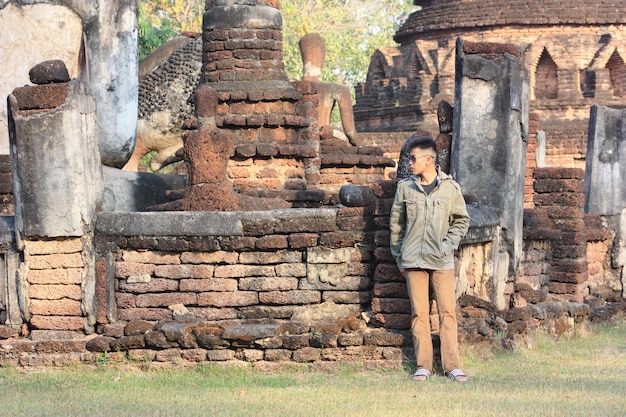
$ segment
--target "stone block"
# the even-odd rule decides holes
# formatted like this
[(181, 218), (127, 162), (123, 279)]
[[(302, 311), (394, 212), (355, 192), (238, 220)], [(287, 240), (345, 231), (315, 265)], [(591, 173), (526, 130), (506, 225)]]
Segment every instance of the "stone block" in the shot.
[(221, 292), (237, 291), (238, 287), (238, 283), (236, 279), (220, 278), (207, 278), (205, 279), (182, 279), (180, 282), (180, 291), (187, 292), (208, 292), (212, 291)]
[(372, 299), (372, 310), (376, 313), (410, 313), (410, 302), (408, 299), (398, 298), (380, 298), (376, 297)]
[(164, 265), (180, 264), (180, 257), (178, 254), (174, 254), (151, 251), (122, 251), (122, 257), (123, 261), (128, 262), (143, 263), (147, 264)]
[(155, 276), (174, 279), (189, 278), (209, 278), (213, 277), (214, 269), (214, 265), (194, 264), (182, 264), (180, 265), (155, 265), (154, 272)]
[(83, 331), (85, 323), (82, 317), (70, 316), (64, 316), (34, 315), (31, 317), (30, 324), (34, 329), (47, 330), (76, 331)]
[(286, 263), (282, 264), (276, 264), (275, 269), (276, 275), (280, 277), (297, 277), (297, 278), (306, 276), (306, 265), (302, 263)]
[(260, 237), (256, 242), (256, 249), (284, 249), (288, 247), (288, 243), (287, 236), (281, 235), (272, 235), (268, 236)]
[(323, 291), (322, 301), (330, 301), (334, 302), (338, 304), (366, 304), (371, 300), (372, 296), (369, 291)]
[(234, 252), (218, 250), (214, 252), (185, 252), (180, 255), (181, 262), (185, 264), (235, 264), (238, 262), (239, 254), (238, 252)]
[(42, 255), (61, 254), (65, 254), (81, 252), (83, 249), (82, 241), (78, 238), (70, 238), (68, 239), (44, 240), (29, 240), (24, 242), (24, 253), (27, 255)]
[(235, 352), (231, 350), (226, 350), (222, 349), (220, 350), (211, 350), (207, 351), (207, 359), (210, 361), (228, 361), (233, 360), (235, 356)]
[(134, 293), (138, 294), (166, 292), (177, 291), (179, 288), (179, 281), (175, 280), (158, 278), (152, 279), (146, 283), (128, 283), (131, 278), (137, 276), (130, 276), (128, 280), (125, 282), (121, 280), (118, 283), (118, 290), (121, 291)]
[(132, 320), (128, 322), (124, 328), (124, 336), (141, 335), (145, 334), (152, 330), (153, 330), (154, 324), (148, 321), (144, 320), (136, 319), (138, 320)]
[(344, 248), (334, 249), (322, 247), (318, 247), (314, 248), (307, 249), (307, 263), (312, 264), (337, 264), (347, 262), (349, 259), (349, 252)]
[(12, 94), (16, 97), (19, 110), (44, 110), (57, 108), (67, 100), (68, 94), (68, 85), (63, 83), (64, 84), (53, 84), (19, 87), (13, 90)]
[(364, 335), (364, 345), (383, 346), (393, 346), (398, 347), (406, 345), (413, 342), (408, 338), (401, 334), (383, 331), (384, 332), (377, 332), (369, 333)]
[(239, 289), (243, 291), (279, 291), (294, 290), (298, 288), (298, 278), (280, 277), (259, 277), (257, 278), (241, 278), (239, 281)]
[(316, 263), (307, 265), (307, 279), (308, 283), (314, 285), (318, 282), (331, 284), (335, 286), (339, 285), (341, 281), (347, 274), (347, 266), (345, 263), (339, 264), (328, 264)]
[(388, 298), (386, 297), (395, 298), (408, 298), (408, 292), (406, 283), (394, 282), (387, 283), (376, 283), (374, 286), (374, 296), (382, 298)]
[(29, 295), (31, 299), (54, 300), (65, 298), (76, 300), (81, 300), (81, 289), (79, 285), (62, 285), (31, 285), (29, 289)]
[(30, 269), (37, 270), (52, 269), (75, 268), (80, 268), (85, 267), (82, 258), (81, 253), (73, 253), (71, 254), (62, 254), (36, 255), (27, 257), (26, 261)]
[(197, 304), (196, 293), (162, 293), (160, 294), (141, 294), (136, 297), (136, 305), (141, 308), (143, 307), (147, 308), (152, 307), (167, 307), (174, 304), (193, 305)]
[(200, 306), (221, 307), (235, 307), (248, 306), (258, 304), (259, 300), (259, 297), (257, 293), (252, 291), (238, 291), (234, 292), (210, 292), (198, 294), (198, 300), (197, 304)]
[(316, 304), (321, 302), (321, 295), (319, 291), (305, 290), (292, 290), (290, 291), (275, 291), (259, 293), (258, 298), (260, 303), (271, 305), (295, 305)]
[(81, 301), (67, 299), (55, 300), (37, 300), (33, 299), (31, 302), (31, 312), (33, 315), (54, 316), (82, 316)]
[(184, 360), (192, 362), (204, 362), (207, 358), (207, 351), (203, 349), (186, 349), (181, 351), (181, 356)]
[(151, 264), (132, 262), (116, 262), (115, 267), (115, 276), (118, 278), (127, 278), (131, 276), (148, 275), (153, 275), (155, 268), (155, 266)]
[(214, 276), (221, 278), (237, 278), (254, 276), (263, 277), (269, 277), (276, 276), (276, 274), (273, 266), (263, 265), (245, 265), (240, 264), (236, 265), (219, 265), (215, 267)]
[(264, 265), (282, 263), (298, 263), (302, 262), (302, 255), (299, 251), (279, 250), (280, 251), (260, 252), (244, 252), (239, 255), (239, 262), (242, 264), (262, 264)]
[(292, 351), (285, 349), (267, 349), (265, 351), (264, 360), (274, 362), (286, 361), (290, 360), (292, 355)]
[(374, 282), (405, 282), (404, 277), (400, 273), (399, 269), (395, 263), (381, 263), (376, 266), (374, 274)]

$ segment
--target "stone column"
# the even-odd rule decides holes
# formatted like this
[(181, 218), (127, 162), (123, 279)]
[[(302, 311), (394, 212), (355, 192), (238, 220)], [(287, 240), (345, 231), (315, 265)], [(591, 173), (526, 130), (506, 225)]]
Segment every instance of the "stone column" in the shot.
[(137, 49), (138, 41), (137, 18), (137, 0), (96, 1), (74, 0), (75, 6), (83, 11), (86, 57), (86, 69), (83, 73), (95, 96), (97, 103), (98, 134), (102, 163), (113, 167), (122, 168), (131, 156), (134, 148), (138, 114), (138, 70)]
[(453, 135), (450, 162), (452, 175), (461, 186), (465, 194), (474, 196), (480, 203), (495, 208), (500, 215), (503, 235), (500, 246), (508, 249), (500, 255), (509, 257), (509, 277), (514, 276), (521, 258), (522, 242), (524, 184), (528, 130), (528, 81), (521, 60), (521, 51), (517, 46), (509, 44), (473, 43), (458, 39), (456, 50), (456, 82)]
[(622, 294), (626, 294), (626, 190), (624, 184), (626, 184), (626, 109), (614, 109), (601, 106), (592, 106), (590, 113), (590, 120), (587, 147), (585, 179), (585, 201), (584, 208), (586, 213), (599, 214), (603, 216), (609, 224), (611, 229), (617, 231), (612, 249), (611, 257), (613, 265), (621, 270)]
[(19, 250), (24, 253), (15, 277), (20, 297), (24, 300), (22, 313), (25, 320), (30, 322), (31, 339), (74, 338), (94, 331), (95, 257), (93, 247), (93, 230), (95, 226), (95, 215), (101, 203), (103, 190), (102, 168), (98, 144), (96, 103), (88, 88), (80, 81), (75, 80), (65, 83), (47, 84), (17, 88), (9, 98), (9, 127), (15, 209), (15, 231)]

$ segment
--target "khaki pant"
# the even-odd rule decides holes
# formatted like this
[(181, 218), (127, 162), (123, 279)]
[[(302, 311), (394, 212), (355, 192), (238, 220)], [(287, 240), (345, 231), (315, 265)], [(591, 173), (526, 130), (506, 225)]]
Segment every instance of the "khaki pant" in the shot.
[(413, 269), (407, 269), (406, 274), (407, 285), (412, 311), (412, 317), (411, 328), (416, 359), (417, 367), (426, 369), (433, 373), (433, 349), (430, 320), (429, 284), (432, 284), (438, 309), (441, 347), (441, 356), (443, 368), (446, 373), (460, 367), (458, 351), (458, 329), (456, 315), (456, 302), (454, 282), (454, 269), (438, 271)]

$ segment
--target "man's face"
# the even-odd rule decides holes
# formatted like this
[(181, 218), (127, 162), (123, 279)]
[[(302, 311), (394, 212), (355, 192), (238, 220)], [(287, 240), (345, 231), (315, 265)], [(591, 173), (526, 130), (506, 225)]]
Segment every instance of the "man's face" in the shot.
[(427, 169), (429, 165), (433, 163), (435, 155), (429, 150), (423, 150), (418, 148), (414, 148), (409, 155), (409, 164), (412, 175), (421, 175)]

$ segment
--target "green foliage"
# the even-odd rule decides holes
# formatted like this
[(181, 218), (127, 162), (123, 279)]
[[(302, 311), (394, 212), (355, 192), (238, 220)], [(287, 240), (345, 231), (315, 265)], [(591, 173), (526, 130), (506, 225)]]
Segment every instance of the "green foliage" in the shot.
[(283, 20), (284, 57), (286, 71), (290, 79), (297, 80), (302, 78), (302, 62), (298, 45), (299, 39), (307, 33), (317, 33), (324, 39), (326, 46), (326, 60), (322, 73), (322, 81), (342, 84), (352, 88), (358, 82), (365, 81), (371, 55), (378, 48), (394, 45), (393, 36), (395, 32), (408, 16), (412, 8), (412, 0), (284, 0), (281, 4)]
[[(321, 79), (326, 82), (344, 84), (352, 90), (355, 83), (365, 81), (371, 55), (378, 48), (394, 45), (393, 36), (412, 10), (412, 0), (284, 0), (280, 3), (283, 22), (283, 42), (285, 69), (290, 80), (299, 80), (302, 76), (302, 63), (298, 43), (300, 38), (307, 33), (319, 33), (326, 43), (326, 60)], [(139, 0), (139, 14), (140, 60), (146, 57), (152, 50), (182, 31), (200, 31), (202, 14), (204, 10), (204, 0)]]
[(138, 5), (139, 49), (139, 61), (143, 60), (152, 50), (184, 31), (200, 32), (202, 15), (204, 8), (204, 0), (139, 0)]
[(177, 33), (170, 19), (166, 17), (162, 17), (158, 20), (153, 17), (149, 18), (146, 14), (144, 4), (145, 2), (140, 1), (138, 5), (138, 24), (139, 42), (138, 49), (139, 61), (142, 61), (150, 52), (176, 35)]

